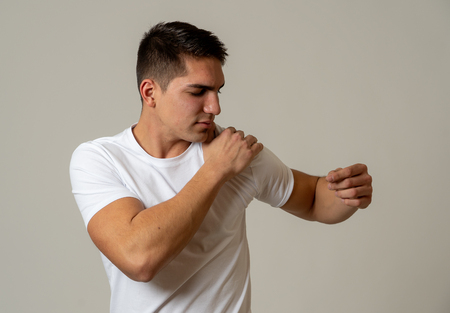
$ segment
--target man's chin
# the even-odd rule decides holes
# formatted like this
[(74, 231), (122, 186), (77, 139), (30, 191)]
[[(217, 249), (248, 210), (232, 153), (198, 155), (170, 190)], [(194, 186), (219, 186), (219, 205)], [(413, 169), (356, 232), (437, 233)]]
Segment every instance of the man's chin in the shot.
[(203, 129), (199, 132), (195, 132), (195, 134), (192, 134), (190, 142), (207, 143), (211, 142), (215, 137), (215, 128), (216, 130), (215, 124), (216, 123), (212, 122), (212, 126), (208, 128)]
[(203, 143), (208, 141), (209, 136), (208, 132), (205, 131), (205, 132), (195, 134), (195, 135), (190, 136), (190, 138), (187, 138), (184, 140), (190, 142), (195, 143)]

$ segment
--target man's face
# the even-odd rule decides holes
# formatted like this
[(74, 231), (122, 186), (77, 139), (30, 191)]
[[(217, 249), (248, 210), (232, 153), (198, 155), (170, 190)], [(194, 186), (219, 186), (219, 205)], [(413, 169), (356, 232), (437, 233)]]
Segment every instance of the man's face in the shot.
[(196, 142), (204, 142), (208, 136), (208, 132), (214, 128), (214, 118), (221, 112), (218, 94), (221, 88), (224, 84), (224, 76), (220, 61), (214, 58), (203, 58), (199, 59), (187, 58), (186, 61), (187, 75), (174, 78), (169, 84), (165, 92), (163, 94), (160, 89), (155, 94), (155, 110), (161, 134), (167, 142), (177, 143), (177, 141)]

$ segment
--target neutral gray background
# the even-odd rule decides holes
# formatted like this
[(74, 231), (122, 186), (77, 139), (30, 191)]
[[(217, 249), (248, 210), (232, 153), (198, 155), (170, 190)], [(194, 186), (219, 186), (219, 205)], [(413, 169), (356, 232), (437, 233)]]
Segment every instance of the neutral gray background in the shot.
[(224, 126), (232, 125), (256, 136), (290, 166), (312, 174), (325, 174), (330, 170), (357, 162), (367, 163), (374, 178), (374, 201), (369, 209), (359, 212), (347, 222), (332, 226), (302, 221), (260, 203), (253, 203), (248, 210), (248, 235), (252, 253), (253, 312), (371, 312), (450, 313), (450, 227), (449, 193), (450, 6), (450, 1), (426, 0), (320, 1), (58, 1), (2, 1), (0, 5), (0, 125), (3, 138), (1, 150), (0, 287), (0, 312), (107, 312), (109, 307), (109, 288), (99, 255), (88, 236), (71, 193), (68, 170), (71, 152), (82, 142), (102, 136), (117, 134), (139, 119), (140, 105), (134, 74), (136, 50), (142, 34), (152, 25), (161, 21), (184, 20), (215, 32), (228, 46), (230, 57), (225, 67), (226, 85), (221, 96), (222, 112), (217, 121)]

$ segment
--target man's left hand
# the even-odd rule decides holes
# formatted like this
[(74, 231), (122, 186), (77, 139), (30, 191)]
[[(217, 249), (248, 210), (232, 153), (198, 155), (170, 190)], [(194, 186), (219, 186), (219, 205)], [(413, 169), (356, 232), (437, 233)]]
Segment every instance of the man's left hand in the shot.
[(367, 165), (361, 164), (356, 164), (345, 168), (339, 168), (328, 173), (326, 180), (328, 183), (328, 189), (335, 191), (336, 197), (340, 198), (343, 203), (349, 206), (357, 208), (367, 208), (371, 202), (373, 189), (372, 186), (372, 178), (368, 173)]

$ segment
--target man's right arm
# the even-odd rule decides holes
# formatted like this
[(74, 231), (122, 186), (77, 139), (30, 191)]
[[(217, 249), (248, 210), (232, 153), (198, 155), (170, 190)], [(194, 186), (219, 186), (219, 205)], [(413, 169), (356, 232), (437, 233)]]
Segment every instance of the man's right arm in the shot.
[(176, 196), (164, 202), (146, 209), (138, 199), (128, 197), (117, 200), (104, 207), (92, 217), (88, 225), (88, 231), (93, 241), (102, 253), (126, 275), (130, 278), (137, 281), (149, 281), (163, 268), (180, 253), (196, 233), (223, 184), (246, 168), (263, 147), (253, 136), (244, 136), (242, 132), (236, 132), (233, 128), (229, 128), (208, 144), (203, 144), (205, 163), (194, 176)]

